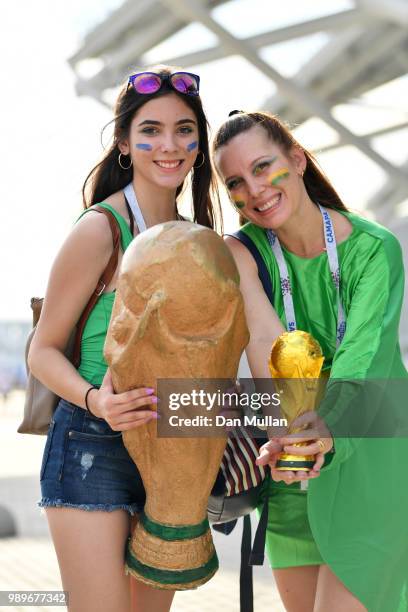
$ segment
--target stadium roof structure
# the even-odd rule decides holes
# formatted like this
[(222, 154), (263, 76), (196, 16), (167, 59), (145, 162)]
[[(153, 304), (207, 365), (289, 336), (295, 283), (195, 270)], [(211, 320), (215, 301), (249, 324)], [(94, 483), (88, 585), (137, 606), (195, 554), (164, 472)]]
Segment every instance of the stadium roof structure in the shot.
[[(239, 39), (212, 17), (212, 10), (228, 2), (220, 0), (127, 0), (101, 23), (87, 34), (81, 46), (69, 61), (77, 76), (76, 87), (78, 95), (88, 95), (105, 104), (103, 92), (119, 84), (128, 73), (129, 66), (143, 63), (143, 56), (153, 48), (193, 22), (200, 23), (216, 36), (217, 43), (205, 49), (171, 57), (162, 57), (162, 63), (187, 67), (207, 63), (233, 55), (240, 55), (275, 83), (278, 92), (262, 104), (292, 123), (300, 124), (311, 117), (319, 117), (338, 134), (338, 140), (335, 146), (352, 145), (383, 169), (388, 179), (380, 190), (368, 203), (367, 207), (374, 211), (379, 220), (387, 223), (393, 221), (396, 206), (408, 198), (408, 156), (401, 166), (392, 163), (372, 147), (372, 139), (382, 134), (405, 129), (408, 125), (408, 120), (370, 134), (357, 135), (336, 118), (333, 112), (335, 106), (357, 98), (374, 88), (405, 75), (408, 71), (408, 2), (404, 0), (356, 0), (352, 8)], [(281, 42), (302, 38), (322, 31), (328, 35), (326, 44), (291, 78), (286, 77), (262, 58), (262, 49)], [(80, 63), (93, 58), (100, 59), (101, 69), (89, 78), (81, 77)]]
[[(320, 118), (337, 133), (338, 141), (326, 149), (349, 145), (354, 146), (383, 170), (387, 178), (383, 186), (367, 204), (379, 220), (392, 228), (400, 238), (407, 256), (408, 250), (408, 217), (402, 218), (397, 212), (398, 205), (408, 199), (408, 150), (403, 164), (397, 165), (382, 156), (373, 146), (373, 139), (384, 134), (401, 131), (408, 127), (408, 118), (375, 132), (362, 135), (354, 133), (336, 117), (333, 110), (337, 105), (355, 100), (377, 87), (408, 74), (408, 0), (349, 0), (348, 8), (242, 38), (236, 36), (213, 16), (221, 5), (232, 4), (238, 0), (126, 0), (122, 4), (86, 35), (81, 46), (69, 61), (76, 75), (77, 94), (90, 96), (107, 105), (105, 94), (120, 83), (129, 73), (129, 67), (145, 64), (144, 57), (152, 49), (192, 23), (199, 23), (213, 34), (214, 43), (206, 48), (171, 57), (161, 57), (161, 63), (189, 67), (208, 63), (234, 55), (242, 56), (275, 84), (276, 94), (262, 103), (262, 108), (268, 108), (292, 123), (300, 124), (313, 116)], [(263, 59), (262, 50), (272, 45), (303, 38), (321, 32), (326, 34), (325, 42), (298, 72), (289, 78)], [(80, 65), (90, 59), (99, 61), (99, 71), (86, 79)], [(404, 314), (402, 323), (403, 347), (408, 355), (408, 313)]]

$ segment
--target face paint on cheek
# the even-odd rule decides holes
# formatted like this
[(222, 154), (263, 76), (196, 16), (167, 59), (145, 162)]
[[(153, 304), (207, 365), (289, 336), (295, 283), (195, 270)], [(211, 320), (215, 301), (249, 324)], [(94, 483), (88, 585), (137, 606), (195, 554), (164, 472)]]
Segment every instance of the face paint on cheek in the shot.
[(240, 210), (244, 208), (246, 204), (245, 203), (239, 196), (236, 196), (232, 198), (234, 206), (238, 209)]
[(189, 143), (186, 148), (187, 148), (187, 151), (190, 152), (197, 148), (198, 146), (198, 141), (194, 141), (190, 143)]
[(279, 184), (282, 180), (289, 177), (289, 172), (288, 168), (281, 168), (273, 173), (268, 177), (268, 181), (271, 185), (275, 186)]
[(152, 145), (145, 143), (137, 143), (134, 147), (141, 150), (150, 151), (152, 150)]

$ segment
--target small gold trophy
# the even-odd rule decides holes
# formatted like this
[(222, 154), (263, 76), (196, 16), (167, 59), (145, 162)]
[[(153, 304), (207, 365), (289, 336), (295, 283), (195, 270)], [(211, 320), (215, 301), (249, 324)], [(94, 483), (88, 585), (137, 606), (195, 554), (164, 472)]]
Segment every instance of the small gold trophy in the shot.
[[(317, 397), (320, 390), (319, 379), (324, 359), (320, 345), (309, 333), (298, 330), (290, 332), (284, 332), (276, 339), (272, 346), (269, 363), (269, 367), (272, 378), (279, 379), (280, 403), (281, 414), (288, 422), (288, 433), (299, 433), (302, 429), (292, 429), (291, 425), (296, 418), (305, 412), (316, 409)], [(281, 453), (276, 464), (276, 469), (294, 471), (309, 471), (315, 463), (315, 457), (311, 455), (293, 455)], [(305, 446), (307, 442), (295, 444), (300, 447)]]

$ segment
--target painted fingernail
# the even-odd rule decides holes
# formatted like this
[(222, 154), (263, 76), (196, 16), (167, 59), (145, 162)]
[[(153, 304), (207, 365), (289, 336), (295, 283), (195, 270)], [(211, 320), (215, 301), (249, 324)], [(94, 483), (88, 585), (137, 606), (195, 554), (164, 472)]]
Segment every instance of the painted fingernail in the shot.
[(147, 394), (151, 394), (154, 393), (155, 389), (153, 388), (145, 388), (145, 390)]
[(156, 419), (160, 418), (160, 416), (156, 411), (152, 411), (151, 418)]
[(155, 396), (151, 398), (152, 403), (157, 403), (159, 401), (157, 397)]

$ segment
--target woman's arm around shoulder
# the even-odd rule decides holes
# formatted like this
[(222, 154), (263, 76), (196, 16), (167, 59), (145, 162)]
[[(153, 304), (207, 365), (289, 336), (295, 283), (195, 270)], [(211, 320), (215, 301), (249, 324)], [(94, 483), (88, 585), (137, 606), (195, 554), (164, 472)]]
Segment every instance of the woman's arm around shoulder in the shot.
[(237, 239), (226, 235), (225, 241), (235, 260), (240, 276), (240, 289), (244, 299), (246, 319), (250, 333), (250, 341), (246, 350), (249, 364), (253, 378), (270, 378), (268, 363), (272, 342), (285, 330), (281, 323), (264, 290), (258, 275), (258, 269), (255, 261), (248, 249)]

